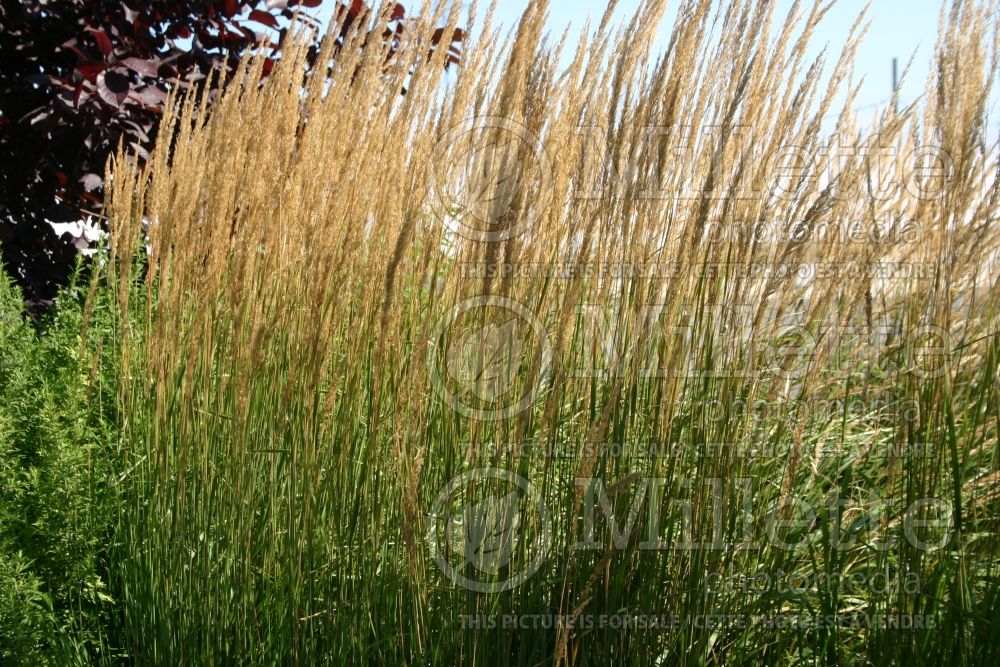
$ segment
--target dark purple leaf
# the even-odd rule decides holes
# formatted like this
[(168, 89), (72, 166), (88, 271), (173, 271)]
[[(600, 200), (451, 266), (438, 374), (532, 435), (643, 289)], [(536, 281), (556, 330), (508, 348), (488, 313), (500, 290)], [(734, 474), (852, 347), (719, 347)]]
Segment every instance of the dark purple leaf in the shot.
[(92, 62), (85, 62), (78, 65), (75, 70), (82, 79), (93, 82), (95, 81), (99, 75), (105, 71), (106, 67), (104, 63), (94, 61)]
[(150, 107), (159, 108), (165, 104), (168, 98), (168, 94), (155, 86), (149, 85), (138, 91), (132, 91), (131, 96), (139, 101), (140, 103)]
[(115, 70), (108, 70), (97, 78), (97, 87), (99, 96), (108, 104), (116, 106), (120, 106), (124, 101), (128, 95), (130, 88), (130, 82), (128, 77)]
[(120, 61), (121, 64), (133, 71), (143, 76), (152, 77), (157, 77), (159, 68), (156, 60), (149, 60), (133, 57), (129, 57)]
[(279, 24), (276, 18), (270, 13), (259, 10), (254, 10), (250, 12), (248, 19), (276, 29), (279, 25)]
[(98, 48), (104, 56), (110, 55), (114, 50), (111, 40), (103, 30), (97, 29), (92, 31), (92, 33), (97, 43)]
[(161, 63), (157, 69), (157, 76), (162, 79), (170, 80), (178, 77), (179, 73), (178, 69), (169, 63)]

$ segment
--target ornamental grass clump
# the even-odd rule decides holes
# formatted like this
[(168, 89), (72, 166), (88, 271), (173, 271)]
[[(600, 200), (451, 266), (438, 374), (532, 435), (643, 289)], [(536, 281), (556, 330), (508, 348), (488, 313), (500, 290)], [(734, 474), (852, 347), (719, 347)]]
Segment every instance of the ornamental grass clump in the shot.
[[(771, 2), (683, 0), (663, 51), (653, 49), (665, 2), (646, 2), (623, 27), (606, 15), (575, 44), (543, 32), (547, 2), (531, 3), (515, 30), (503, 37), (488, 12), (454, 76), (445, 76), (430, 27), (412, 32), (388, 64), (380, 46), (342, 48), (330, 69), (306, 66), (305, 47), (289, 44), (263, 86), (260, 60), (247, 59), (244, 85), (227, 85), (208, 113), (197, 95), (175, 99), (160, 132), (173, 140), (140, 171), (121, 155), (110, 165), (108, 214), (113, 248), (105, 276), (118, 296), (125, 494), (115, 545), (123, 633), (132, 654), (152, 663), (375, 664), (983, 664), (998, 645), (998, 364), (996, 258), (997, 151), (988, 143), (989, 95), (1000, 55), (996, 2), (954, 2), (943, 13), (933, 72), (922, 100), (863, 120), (851, 112), (858, 86), (851, 67), (866, 24), (861, 17), (829, 68), (806, 53), (829, 5), (799, 2), (783, 17)], [(453, 2), (419, 11), (431, 25), (479, 25)], [(332, 61), (329, 40), (316, 62)]]

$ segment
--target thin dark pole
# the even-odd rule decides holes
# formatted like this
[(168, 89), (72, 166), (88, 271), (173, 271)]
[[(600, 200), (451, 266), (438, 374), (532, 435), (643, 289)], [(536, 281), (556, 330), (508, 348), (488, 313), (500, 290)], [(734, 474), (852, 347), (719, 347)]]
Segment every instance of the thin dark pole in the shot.
[(894, 109), (897, 114), (899, 105), (898, 98), (899, 83), (898, 74), (898, 58), (892, 58), (892, 90), (894, 101)]

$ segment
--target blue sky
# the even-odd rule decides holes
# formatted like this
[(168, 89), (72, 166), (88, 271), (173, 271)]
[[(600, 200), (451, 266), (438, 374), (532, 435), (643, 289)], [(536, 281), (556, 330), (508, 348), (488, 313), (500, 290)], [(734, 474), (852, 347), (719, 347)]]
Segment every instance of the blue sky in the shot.
[[(941, 0), (873, 0), (869, 13), (871, 28), (859, 52), (856, 67), (858, 77), (865, 76), (865, 83), (857, 99), (857, 106), (866, 108), (881, 103), (887, 103), (892, 91), (892, 58), (899, 58), (901, 71), (911, 54), (917, 54), (909, 79), (902, 87), (902, 98), (904, 105), (922, 94), (935, 44)], [(811, 55), (818, 55), (824, 46), (830, 45), (834, 60), (852, 25), (866, 4), (861, 0), (841, 0), (825, 17), (814, 37)], [(606, 5), (606, 0), (553, 0), (550, 4), (550, 27), (560, 29), (568, 23), (581, 27), (589, 13), (598, 21)], [(528, 4), (528, 0), (499, 0), (498, 11), (505, 22), (515, 22)], [(677, 5), (676, 0), (668, 4), (668, 13), (661, 27), (661, 45), (665, 45)], [(623, 19), (635, 12), (641, 4), (639, 0), (621, 0), (617, 14)], [(776, 17), (783, 17), (793, 5), (792, 0), (777, 0)], [(803, 3), (807, 10), (811, 3), (807, 1)]]
[[(939, 16), (943, 0), (873, 0), (868, 16), (872, 26), (859, 51), (855, 71), (858, 78), (865, 77), (854, 107), (864, 116), (872, 117), (877, 106), (887, 104), (892, 93), (892, 58), (899, 58), (900, 74), (911, 55), (915, 55), (913, 66), (901, 89), (901, 98), (904, 105), (915, 100), (923, 94), (936, 39)], [(863, 0), (840, 0), (826, 16), (813, 38), (811, 55), (816, 57), (825, 46), (830, 46), (829, 60), (835, 60), (855, 20), (866, 4)], [(590, 15), (596, 24), (607, 5), (606, 0), (551, 0), (549, 8), (548, 26), (553, 33), (560, 33), (566, 25), (572, 25), (576, 35)], [(507, 27), (516, 23), (530, 0), (498, 0), (498, 20)], [(658, 46), (665, 46), (676, 13), (677, 0), (668, 1), (667, 15), (661, 25)], [(621, 0), (615, 17), (624, 22), (640, 5), (642, 0)], [(793, 0), (776, 0), (776, 18), (784, 16), (793, 4)], [(413, 0), (402, 0), (408, 10), (415, 10), (421, 4)], [(331, 13), (331, 3), (327, 3), (323, 15)], [(811, 5), (811, 0), (802, 0), (806, 11)], [(482, 8), (489, 0), (480, 0)]]

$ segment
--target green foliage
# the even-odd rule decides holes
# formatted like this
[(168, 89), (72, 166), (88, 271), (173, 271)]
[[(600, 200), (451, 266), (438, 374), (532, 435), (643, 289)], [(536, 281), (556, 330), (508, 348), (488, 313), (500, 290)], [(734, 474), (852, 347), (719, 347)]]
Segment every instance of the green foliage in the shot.
[(0, 638), (0, 663), (32, 665), (89, 664), (104, 651), (104, 631), (111, 601), (105, 585), (107, 564), (102, 554), (110, 538), (113, 479), (109, 466), (114, 418), (105, 412), (114, 405), (102, 391), (106, 379), (99, 351), (108, 330), (101, 306), (95, 306), (85, 338), (81, 337), (85, 315), (83, 295), (72, 286), (60, 296), (57, 312), (38, 330), (21, 315), (22, 299), (6, 277), (0, 279)]

